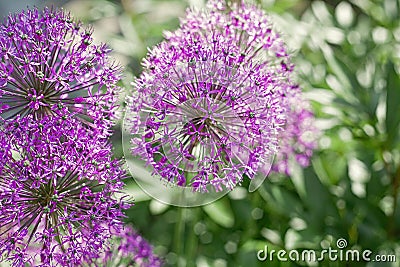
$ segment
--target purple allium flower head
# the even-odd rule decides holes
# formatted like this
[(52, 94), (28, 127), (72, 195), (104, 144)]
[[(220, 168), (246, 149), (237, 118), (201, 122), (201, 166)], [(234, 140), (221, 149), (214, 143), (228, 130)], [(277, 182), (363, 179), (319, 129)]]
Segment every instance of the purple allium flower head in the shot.
[(152, 49), (143, 63), (145, 70), (141, 77), (133, 83), (136, 91), (128, 100), (129, 115), (127, 119), (132, 126), (132, 151), (134, 155), (140, 155), (148, 164), (153, 166), (154, 172), (166, 180), (182, 186), (190, 186), (197, 191), (208, 191), (207, 186), (212, 184), (218, 192), (224, 188), (232, 189), (245, 176), (252, 178), (259, 171), (269, 172), (268, 164), (272, 154), (277, 151), (279, 134), (284, 130), (285, 118), (288, 107), (288, 98), (298, 90), (290, 78), (293, 67), (283, 42), (279, 36), (272, 28), (269, 17), (261, 10), (254, 6), (243, 4), (237, 4), (227, 7), (223, 1), (212, 1), (206, 11), (188, 11), (186, 18), (181, 20), (180, 29), (165, 34), (166, 40)]
[(111, 148), (104, 140), (93, 137), (93, 132), (89, 131), (73, 118), (45, 118), (34, 121), (30, 115), (23, 118), (18, 116), (14, 119), (3, 121), (0, 127), (0, 256), (6, 260), (12, 261), (14, 266), (25, 266), (24, 263), (34, 266), (76, 266), (84, 262), (90, 262), (99, 257), (101, 253), (108, 245), (107, 239), (122, 227), (123, 210), (129, 207), (129, 201), (119, 192), (123, 186), (122, 178), (126, 175), (119, 161), (111, 160)]
[[(300, 166), (305, 167), (309, 165), (313, 151), (316, 147), (316, 142), (319, 132), (315, 125), (314, 116), (307, 100), (303, 97), (299, 86), (291, 82), (289, 86), (284, 86), (283, 88), (285, 99), (283, 103), (285, 107), (285, 121), (284, 130), (279, 132), (278, 136), (279, 142), (279, 147), (276, 152), (276, 156), (272, 169), (273, 171), (290, 175), (291, 171), (289, 162), (292, 157)], [(207, 3), (210, 10), (210, 14), (191, 12), (186, 19), (186, 24), (197, 29), (205, 29), (212, 30), (209, 24), (218, 23), (223, 23), (227, 20), (223, 14), (230, 14), (232, 17), (232, 22), (242, 31), (241, 34), (248, 33), (262, 43), (269, 44), (274, 37), (271, 37), (272, 30), (268, 18), (263, 11), (254, 6), (247, 4), (242, 0), (240, 4), (235, 3), (230, 7), (226, 5), (225, 1), (219, 0), (211, 0)], [(275, 45), (271, 46), (277, 58), (278, 64), (283, 71), (292, 72), (294, 66), (290, 63), (290, 59), (278, 34), (276, 36)], [(257, 45), (253, 47), (257, 50)]]
[(115, 266), (122, 267), (127, 266), (150, 267), (158, 267), (163, 265), (161, 259), (154, 254), (152, 246), (139, 234), (131, 226), (125, 225), (124, 229), (113, 237), (113, 246), (104, 254), (103, 263), (104, 266)]
[(10, 15), (0, 29), (0, 116), (5, 119), (15, 118), (18, 114), (22, 117), (31, 114), (35, 120), (47, 116), (61, 116), (67, 113), (73, 114), (86, 124), (96, 129), (102, 134), (107, 134), (115, 114), (118, 88), (116, 84), (119, 79), (120, 71), (118, 66), (108, 61), (109, 48), (104, 44), (97, 45), (92, 43), (92, 32), (90, 28), (84, 29), (80, 23), (74, 22), (70, 15), (61, 10), (46, 9), (42, 11), (35, 9), (27, 10), (15, 15)]
[(308, 102), (299, 95), (290, 97), (289, 102), (289, 108), (286, 121), (285, 130), (280, 133), (280, 146), (279, 151), (276, 155), (274, 164), (272, 168), (273, 171), (287, 175), (292, 175), (292, 170), (290, 164), (290, 160), (294, 160), (302, 167), (307, 167), (310, 163), (310, 159), (313, 153), (313, 151), (317, 146), (317, 140), (319, 135), (319, 131), (315, 125), (315, 119)]

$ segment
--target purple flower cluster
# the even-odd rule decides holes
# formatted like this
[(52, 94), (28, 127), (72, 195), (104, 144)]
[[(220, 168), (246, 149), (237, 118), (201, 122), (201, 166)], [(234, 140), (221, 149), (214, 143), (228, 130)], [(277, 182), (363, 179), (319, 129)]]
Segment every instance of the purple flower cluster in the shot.
[(64, 116), (71, 113), (101, 135), (107, 135), (115, 114), (118, 88), (115, 83), (119, 80), (119, 67), (108, 62), (108, 55), (110, 51), (105, 44), (98, 45), (92, 44), (92, 32), (90, 28), (84, 29), (80, 24), (73, 21), (70, 15), (60, 10), (46, 9), (40, 12), (36, 9), (28, 10), (9, 16), (5, 24), (0, 28), (0, 116), (6, 119), (11, 119), (19, 115), (23, 117), (30, 114), (36, 119), (48, 116)]
[(46, 9), (42, 12), (36, 9), (24, 11), (15, 15), (10, 15), (0, 30), (0, 239), (0, 261), (10, 261), (13, 266), (85, 266), (94, 264), (112, 246), (111, 239), (123, 229), (123, 211), (132, 204), (121, 191), (126, 174), (119, 161), (112, 159), (111, 147), (107, 140), (115, 117), (118, 87), (119, 67), (108, 63), (109, 49), (104, 45), (92, 45), (91, 29), (85, 30), (68, 15), (61, 10)]
[(319, 136), (319, 132), (315, 125), (315, 119), (307, 101), (302, 98), (301, 95), (296, 95), (290, 98), (289, 107), (290, 108), (287, 115), (285, 130), (280, 135), (280, 146), (279, 151), (276, 156), (274, 165), (272, 167), (273, 171), (287, 175), (291, 175), (292, 171), (290, 161), (292, 160), (297, 162), (302, 167), (307, 167), (310, 163), (310, 159), (317, 144), (317, 137)]
[[(278, 133), (279, 145), (275, 155), (275, 161), (272, 167), (273, 171), (287, 175), (291, 175), (291, 169), (289, 163), (292, 157), (300, 166), (305, 167), (309, 165), (312, 154), (317, 145), (317, 139), (319, 132), (315, 125), (314, 115), (307, 100), (302, 97), (301, 88), (297, 85), (291, 82), (291, 85), (284, 88), (285, 101), (282, 102), (285, 106), (285, 124), (282, 131)], [(237, 6), (232, 9), (235, 17), (242, 30), (249, 32), (251, 28), (255, 34), (259, 38), (267, 36), (265, 40), (259, 39), (261, 43), (264, 42), (269, 43), (271, 37), (262, 33), (272, 31), (265, 27), (269, 22), (263, 11), (253, 6), (247, 5), (243, 1)], [(225, 12), (227, 8), (223, 1), (219, 0), (209, 0), (209, 9)], [(289, 63), (289, 57), (286, 62), (283, 60), (277, 62), (283, 70), (293, 71), (294, 66)], [(277, 56), (282, 55), (288, 56), (281, 39), (281, 48), (275, 48), (274, 51), (278, 50)], [(188, 19), (196, 24), (205, 23), (204, 28), (208, 24), (204, 20), (200, 20), (195, 16)], [(237, 14), (235, 9), (240, 11)]]
[(151, 245), (139, 234), (130, 226), (126, 225), (120, 233), (114, 237), (114, 244), (113, 248), (106, 252), (102, 262), (106, 266), (115, 266), (122, 267), (127, 266), (150, 267), (157, 267), (162, 266), (162, 260), (153, 253), (153, 249)]
[(165, 34), (166, 40), (153, 48), (143, 63), (145, 69), (141, 77), (134, 82), (135, 93), (128, 98), (129, 117), (127, 119), (131, 125), (132, 141), (132, 154), (138, 155), (153, 167), (155, 173), (167, 181), (182, 186), (190, 186), (196, 191), (209, 191), (208, 185), (213, 185), (218, 192), (224, 188), (231, 189), (245, 177), (252, 178), (259, 171), (269, 172), (267, 160), (278, 151), (285, 129), (290, 129), (288, 117), (293, 99), (300, 94), (300, 88), (294, 84), (291, 78), (293, 67), (283, 41), (273, 29), (269, 17), (257, 7), (243, 3), (227, 6), (224, 1), (210, 1), (206, 11), (189, 10), (185, 18), (181, 20), (179, 29)]
[(5, 121), (1, 127), (0, 140), (0, 255), (13, 262), (13, 266), (24, 266), (28, 264), (38, 266), (76, 266), (85, 262), (90, 262), (99, 257), (102, 250), (108, 246), (107, 240), (122, 227), (123, 210), (129, 207), (127, 200), (119, 194), (123, 184), (121, 180), (126, 175), (119, 161), (111, 159), (111, 148), (100, 139), (93, 137), (93, 133), (83, 127), (73, 118), (66, 120), (62, 119), (46, 118), (36, 121), (28, 116), (24, 118)]

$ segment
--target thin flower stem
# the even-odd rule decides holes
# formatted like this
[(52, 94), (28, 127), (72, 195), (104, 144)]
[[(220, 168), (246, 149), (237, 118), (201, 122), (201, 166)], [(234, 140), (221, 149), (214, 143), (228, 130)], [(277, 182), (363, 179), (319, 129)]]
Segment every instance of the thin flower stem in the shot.
[(393, 209), (392, 213), (389, 218), (388, 237), (391, 239), (396, 239), (397, 230), (396, 227), (396, 212), (398, 205), (397, 206), (398, 201), (400, 184), (400, 167), (399, 165), (394, 175), (392, 180), (393, 198)]
[(186, 210), (187, 209), (182, 207), (178, 209), (178, 220), (176, 224), (175, 231), (174, 246), (174, 250), (177, 256), (177, 266), (180, 267), (185, 267), (185, 264), (179, 259), (182, 257), (183, 251), (182, 249), (184, 244), (185, 225), (185, 221), (184, 214)]
[(196, 260), (196, 253), (198, 246), (198, 240), (194, 232), (194, 227), (196, 223), (198, 220), (199, 215), (201, 211), (201, 208), (197, 207), (191, 209), (192, 213), (192, 217), (189, 230), (187, 234), (186, 233), (186, 237), (188, 241), (187, 243), (186, 258), (188, 261), (186, 264), (187, 267), (195, 267), (196, 265), (195, 258)]

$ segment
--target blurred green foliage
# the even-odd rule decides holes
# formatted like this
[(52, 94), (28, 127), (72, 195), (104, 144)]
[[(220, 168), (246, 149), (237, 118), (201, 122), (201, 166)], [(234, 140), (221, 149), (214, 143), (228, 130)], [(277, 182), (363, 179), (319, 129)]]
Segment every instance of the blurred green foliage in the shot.
[[(299, 0), (260, 0), (259, 4), (270, 14), (275, 24), (292, 50), (300, 85), (304, 88), (305, 94), (312, 102), (318, 125), (323, 132), (310, 167), (303, 170), (298, 168), (292, 178), (272, 173), (260, 189), (253, 193), (246, 191), (246, 182), (227, 196), (208, 206), (186, 209), (182, 209), (161, 204), (144, 194), (131, 178), (128, 182), (127, 191), (135, 197), (136, 205), (127, 212), (128, 219), (153, 245), (169, 266), (356, 266), (399, 266), (400, 258), (400, 133), (400, 1), (392, 0), (313, 1)], [(96, 0), (70, 1), (66, 6), (77, 17), (94, 26), (96, 39), (110, 44), (118, 61), (126, 67), (123, 85), (128, 91), (132, 89), (130, 83), (141, 71), (140, 60), (146, 53), (146, 49), (162, 40), (162, 31), (175, 29), (189, 4), (201, 5), (202, 1), (125, 0), (117, 1)], [(266, 245), (271, 249), (321, 250), (330, 246), (336, 248), (336, 241), (341, 238), (347, 239), (347, 249), (370, 249), (376, 254), (397, 254), (397, 263), (361, 262), (332, 262), (327, 260), (317, 263), (286, 261), (260, 262), (255, 254)], [(114, 139), (116, 156), (122, 157), (120, 131), (118, 126)]]

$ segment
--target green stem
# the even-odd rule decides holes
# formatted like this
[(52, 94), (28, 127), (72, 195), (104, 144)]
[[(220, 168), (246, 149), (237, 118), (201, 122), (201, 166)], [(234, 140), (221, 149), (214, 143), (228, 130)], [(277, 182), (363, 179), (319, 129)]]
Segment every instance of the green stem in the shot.
[(397, 235), (396, 228), (396, 214), (398, 199), (399, 195), (400, 181), (400, 166), (399, 166), (396, 171), (392, 180), (393, 198), (393, 209), (392, 213), (389, 218), (389, 222), (388, 233), (389, 238), (394, 239), (396, 238), (396, 233)]
[(196, 257), (196, 254), (198, 246), (198, 240), (194, 232), (194, 227), (197, 221), (198, 221), (199, 213), (201, 210), (201, 208), (197, 207), (191, 209), (192, 213), (192, 218), (190, 226), (186, 235), (187, 237), (187, 247), (186, 251), (187, 267), (195, 267), (196, 265), (195, 261)]
[(182, 266), (183, 267), (184, 265), (180, 259), (183, 256), (182, 249), (184, 241), (185, 227), (185, 223), (184, 212), (186, 208), (178, 208), (178, 220), (175, 227), (174, 247), (174, 250), (177, 256), (177, 266), (181, 267)]

